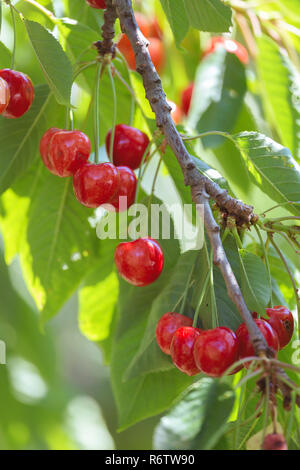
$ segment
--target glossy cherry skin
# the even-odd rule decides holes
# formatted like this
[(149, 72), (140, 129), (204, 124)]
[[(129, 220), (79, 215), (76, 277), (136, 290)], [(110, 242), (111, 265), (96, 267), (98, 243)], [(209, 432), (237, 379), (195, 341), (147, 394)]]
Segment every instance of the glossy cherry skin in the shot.
[(192, 326), (192, 319), (184, 315), (174, 312), (166, 312), (160, 319), (157, 324), (156, 331), (156, 339), (157, 343), (160, 348), (164, 353), (169, 355), (171, 354), (170, 349), (172, 340), (175, 333), (180, 327), (187, 326)]
[[(240, 359), (251, 356), (255, 356), (254, 349), (251, 342), (248, 330), (245, 324), (243, 322), (236, 331), (236, 335), (238, 339), (238, 355)], [(268, 345), (271, 348), (277, 353), (279, 349), (279, 341), (278, 336), (276, 332), (266, 320), (260, 319), (253, 319), (265, 338)], [(249, 367), (249, 363), (244, 363), (245, 367)]]
[(43, 161), (45, 165), (49, 170), (51, 173), (56, 174), (52, 164), (49, 159), (48, 154), (49, 148), (49, 144), (51, 139), (55, 133), (61, 131), (61, 129), (53, 127), (53, 128), (48, 129), (43, 135), (40, 142), (40, 153)]
[(91, 151), (91, 146), (89, 138), (82, 132), (77, 130), (71, 131), (61, 130), (57, 132), (54, 132), (49, 141), (48, 148), (48, 159), (53, 173), (61, 177), (66, 177), (74, 175), (79, 168), (87, 162)]
[(221, 377), (224, 373), (232, 364), (238, 360), (238, 341), (234, 332), (228, 328), (224, 327), (218, 327), (218, 328), (202, 331), (195, 343), (193, 352), (196, 365), (203, 372), (207, 375), (213, 377)]
[(135, 174), (131, 168), (124, 166), (118, 166), (117, 169), (119, 173), (120, 177), (120, 181), (119, 188), (116, 194), (109, 204), (113, 205), (117, 212), (121, 212), (128, 209), (134, 202), (135, 198), (137, 183), (137, 179)]
[[(113, 163), (117, 166), (126, 166), (134, 170), (140, 166), (143, 156), (149, 144), (149, 139), (147, 135), (138, 129), (124, 124), (118, 124), (115, 128), (114, 142), (113, 147)], [(106, 136), (106, 149), (108, 156), (110, 153), (111, 129)]]
[(226, 50), (228, 52), (236, 55), (241, 62), (246, 65), (249, 61), (249, 56), (247, 51), (245, 47), (241, 44), (233, 39), (227, 38), (220, 36), (211, 38), (209, 43), (203, 54), (204, 57), (212, 53), (219, 47), (224, 47)]
[(181, 371), (190, 376), (193, 376), (200, 373), (201, 371), (196, 364), (194, 358), (193, 351), (195, 343), (201, 334), (201, 330), (197, 328), (190, 326), (182, 326), (174, 333), (170, 348), (171, 356), (173, 362), (176, 367)]
[(275, 434), (270, 434), (266, 435), (263, 444), (262, 449), (265, 450), (288, 450), (288, 447), (285, 439), (283, 435), (274, 433)]
[(2, 114), (6, 109), (9, 103), (10, 97), (10, 90), (9, 86), (6, 81), (2, 78), (0, 76), (0, 114)]
[(32, 104), (34, 97), (34, 88), (30, 78), (26, 75), (20, 72), (9, 69), (2, 69), (0, 72), (0, 77), (4, 79), (7, 83), (9, 87), (10, 91), (10, 99), (8, 105), (2, 115), (8, 118), (18, 118), (24, 115), (28, 111)]
[(116, 247), (114, 258), (117, 269), (121, 277), (131, 284), (139, 287), (146, 286), (154, 282), (160, 275), (162, 271), (164, 263), (164, 257), (162, 249), (158, 242), (156, 240), (149, 238), (141, 238), (134, 241), (121, 243)]
[(266, 308), (266, 312), (269, 318), (267, 321), (273, 328), (277, 333), (279, 339), (280, 349), (284, 348), (290, 341), (293, 335), (294, 327), (294, 320), (292, 314), (287, 307), (283, 306), (275, 306), (272, 308)]
[(86, 3), (93, 8), (100, 9), (106, 9), (106, 7), (105, 0), (86, 0)]
[(120, 178), (118, 170), (113, 164), (109, 163), (92, 164), (87, 163), (78, 169), (73, 178), (73, 186), (75, 195), (79, 202), (85, 206), (91, 208), (96, 208), (103, 204), (110, 202), (116, 194), (119, 188), (119, 182)]
[(194, 83), (190, 83), (183, 91), (181, 95), (181, 106), (183, 113), (187, 116), (189, 112), (192, 96), (194, 88)]

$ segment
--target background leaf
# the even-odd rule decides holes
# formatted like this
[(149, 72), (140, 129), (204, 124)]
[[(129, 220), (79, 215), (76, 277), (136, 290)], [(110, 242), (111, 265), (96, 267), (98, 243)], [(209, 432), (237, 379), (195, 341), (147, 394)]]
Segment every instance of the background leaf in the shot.
[(54, 95), (59, 103), (68, 106), (70, 102), (71, 89), (72, 85), (72, 66), (61, 46), (52, 34), (39, 23), (29, 20), (25, 20), (25, 24), (28, 35), (47, 82)]

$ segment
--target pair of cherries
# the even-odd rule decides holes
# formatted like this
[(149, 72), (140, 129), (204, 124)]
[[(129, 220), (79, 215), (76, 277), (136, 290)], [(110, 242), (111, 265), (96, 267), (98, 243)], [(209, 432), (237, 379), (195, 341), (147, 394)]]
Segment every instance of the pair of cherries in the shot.
[(27, 112), (31, 106), (34, 98), (34, 87), (29, 77), (24, 73), (9, 69), (2, 69), (0, 72), (0, 112), (4, 117), (12, 119), (19, 118)]
[[(192, 326), (192, 319), (176, 312), (168, 312), (161, 317), (156, 328), (156, 336), (157, 344), (164, 353), (170, 355), (175, 366), (180, 370), (188, 375), (192, 376), (202, 372), (211, 377), (219, 377), (238, 360), (255, 355), (246, 325), (242, 323), (235, 332), (225, 327), (220, 327), (208, 330), (202, 330)], [(265, 338), (269, 347), (273, 349), (276, 353), (288, 344), (293, 334), (294, 324), (292, 313), (283, 305), (265, 309), (269, 319), (254, 319), (255, 322)], [(232, 373), (238, 372), (243, 366), (236, 368)], [(249, 367), (248, 363), (244, 366)]]
[[(137, 183), (137, 179), (133, 170), (139, 167), (149, 143), (147, 135), (133, 127), (120, 124), (115, 127), (113, 150), (113, 163), (108, 162), (97, 164), (88, 162), (91, 150), (90, 140), (84, 133), (78, 130), (69, 131), (59, 129), (54, 127), (47, 130), (40, 141), (40, 152), (44, 163), (51, 173), (61, 177), (73, 176), (73, 185), (75, 194), (78, 200), (87, 207), (94, 208), (104, 204), (111, 204), (117, 211), (125, 210), (134, 202)], [(106, 148), (109, 155), (112, 131), (106, 135)]]

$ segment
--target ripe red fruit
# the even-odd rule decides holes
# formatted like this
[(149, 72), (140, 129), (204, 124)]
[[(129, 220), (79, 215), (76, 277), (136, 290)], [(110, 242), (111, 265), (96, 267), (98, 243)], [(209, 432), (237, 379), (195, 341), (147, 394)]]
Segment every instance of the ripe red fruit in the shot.
[(160, 275), (163, 269), (164, 259), (163, 252), (159, 244), (156, 240), (149, 238), (141, 238), (134, 241), (120, 243), (116, 248), (114, 257), (117, 269), (121, 277), (134, 286), (146, 286), (154, 282)]
[(272, 308), (266, 308), (266, 312), (269, 318), (268, 322), (273, 328), (276, 332), (279, 339), (280, 349), (284, 348), (290, 341), (292, 337), (294, 329), (294, 320), (292, 314), (287, 307), (283, 306), (275, 306)]
[(190, 107), (192, 96), (194, 88), (194, 83), (190, 83), (183, 91), (181, 95), (181, 106), (182, 110), (185, 115), (188, 115)]
[(49, 170), (51, 173), (56, 174), (52, 164), (49, 159), (48, 152), (49, 148), (49, 144), (51, 139), (55, 133), (60, 131), (62, 130), (54, 127), (47, 130), (42, 137), (42, 138), (40, 142), (40, 153), (43, 161), (45, 165)]
[(159, 39), (154, 37), (149, 37), (148, 39), (150, 43), (148, 49), (151, 58), (154, 66), (158, 73), (160, 73), (163, 69), (166, 61), (165, 50), (163, 42)]
[(194, 352), (193, 352), (196, 365), (204, 373), (212, 377), (220, 377), (232, 364), (238, 360), (238, 341), (234, 332), (228, 328), (224, 327), (218, 327), (218, 328), (202, 331), (200, 336), (197, 339), (194, 346)]
[[(155, 67), (158, 72), (161, 72), (165, 64), (165, 50), (164, 45), (160, 37), (160, 31), (159, 27), (155, 26), (155, 22), (150, 23), (141, 15), (136, 16), (137, 22), (140, 29), (143, 34), (148, 40), (150, 44), (148, 48), (149, 53)], [(132, 48), (131, 44), (127, 36), (124, 33), (119, 40), (117, 46), (119, 50), (125, 58), (130, 69), (136, 70), (136, 64), (134, 52)]]
[(212, 53), (219, 47), (224, 47), (226, 50), (228, 52), (236, 55), (241, 62), (246, 65), (249, 61), (249, 57), (248, 53), (246, 49), (243, 45), (236, 41), (232, 39), (220, 36), (217, 37), (213, 37), (210, 41), (203, 54), (203, 58), (204, 57)]
[(105, 0), (86, 0), (86, 3), (93, 8), (100, 9), (105, 9), (106, 7)]
[(20, 72), (9, 69), (2, 69), (0, 72), (0, 77), (6, 81), (9, 87), (10, 93), (10, 99), (8, 105), (2, 115), (8, 118), (18, 118), (24, 115), (30, 108), (34, 98), (34, 88), (30, 78), (26, 75)]
[(171, 344), (170, 351), (172, 360), (175, 366), (181, 371), (190, 376), (192, 376), (200, 373), (201, 371), (196, 364), (194, 359), (193, 352), (195, 342), (199, 338), (201, 334), (201, 330), (190, 326), (183, 326), (178, 329), (174, 334)]
[(171, 354), (170, 349), (172, 340), (175, 333), (180, 327), (187, 326), (192, 326), (193, 320), (188, 317), (178, 313), (172, 312), (168, 312), (163, 315), (160, 319), (157, 324), (156, 331), (156, 339), (157, 343), (160, 348), (164, 353), (169, 355)]
[[(239, 327), (236, 331), (236, 335), (238, 339), (238, 351), (239, 359), (255, 355), (254, 349), (251, 342), (248, 330), (244, 322)], [(253, 319), (265, 338), (269, 347), (273, 349), (277, 353), (279, 349), (279, 341), (278, 336), (276, 332), (266, 320), (260, 319)], [(244, 365), (249, 368), (249, 363)]]
[(96, 208), (102, 204), (109, 203), (118, 191), (120, 178), (118, 170), (113, 164), (109, 163), (91, 164), (87, 163), (78, 169), (73, 178), (73, 186), (76, 197), (80, 203), (90, 208)]
[(45, 159), (46, 163), (48, 157), (49, 167), (50, 171), (60, 177), (67, 177), (75, 174), (75, 173), (82, 165), (86, 163), (89, 157), (91, 149), (90, 139), (83, 132), (76, 130), (71, 131), (63, 130), (58, 130), (57, 132), (53, 131), (46, 135), (44, 133), (44, 141), (42, 145), (42, 151), (44, 151), (44, 146), (47, 145), (47, 141), (49, 138), (48, 147), (48, 153)]
[(266, 435), (263, 444), (263, 450), (288, 450), (287, 444), (283, 435), (274, 433), (275, 434), (272, 434)]
[(10, 97), (10, 89), (8, 83), (2, 78), (0, 78), (0, 114), (2, 114), (6, 109), (9, 103)]
[(153, 18), (149, 23), (149, 31), (148, 36), (151, 37), (159, 39), (162, 39), (163, 35), (163, 33), (157, 20), (157, 18)]
[[(143, 156), (149, 144), (149, 139), (147, 135), (141, 131), (133, 127), (124, 124), (120, 124), (115, 127), (115, 130), (113, 148), (113, 163), (117, 166), (126, 166), (134, 170), (140, 166)], [(107, 153), (109, 156), (112, 130), (110, 130), (106, 137), (106, 147)]]
[(120, 181), (119, 188), (116, 194), (110, 202), (109, 204), (113, 205), (118, 212), (126, 210), (134, 203), (137, 184), (137, 179), (135, 174), (131, 168), (125, 166), (117, 167), (120, 177)]

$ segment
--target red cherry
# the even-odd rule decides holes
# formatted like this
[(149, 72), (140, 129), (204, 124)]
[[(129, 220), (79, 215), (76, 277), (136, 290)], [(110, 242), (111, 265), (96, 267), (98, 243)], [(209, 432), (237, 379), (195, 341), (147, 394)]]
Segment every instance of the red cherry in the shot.
[(150, 43), (148, 49), (151, 58), (154, 66), (158, 73), (162, 72), (163, 69), (166, 61), (165, 50), (163, 42), (159, 39), (154, 37), (149, 37), (148, 39)]
[(266, 435), (263, 444), (263, 450), (288, 450), (288, 448), (287, 444), (283, 435), (274, 433), (275, 434), (272, 434)]
[(76, 130), (71, 131), (62, 130), (53, 133), (52, 137), (50, 137), (48, 147), (48, 160), (53, 173), (61, 177), (66, 177), (74, 175), (77, 170), (84, 164), (86, 163), (89, 157), (91, 149), (91, 145), (88, 137), (83, 132)]
[[(248, 330), (245, 324), (243, 322), (236, 331), (236, 335), (238, 339), (239, 346), (238, 350), (239, 358), (240, 359), (251, 356), (255, 356), (254, 349), (251, 342)], [(260, 319), (253, 319), (265, 338), (268, 345), (271, 348), (277, 353), (279, 349), (279, 343), (278, 336), (276, 332), (266, 320)], [(249, 368), (249, 363), (244, 365)]]
[(160, 319), (157, 324), (156, 331), (156, 337), (157, 343), (161, 350), (166, 354), (171, 355), (170, 348), (173, 337), (175, 333), (180, 327), (187, 326), (192, 326), (193, 320), (188, 317), (178, 313), (172, 312), (168, 312), (163, 315)]
[(194, 83), (190, 83), (183, 91), (181, 97), (181, 107), (183, 111), (183, 113), (187, 116), (189, 112), (192, 96), (194, 88)]
[(266, 312), (269, 318), (268, 322), (273, 328), (276, 332), (279, 339), (280, 349), (284, 348), (290, 341), (293, 335), (294, 327), (294, 320), (292, 314), (287, 307), (283, 306), (275, 306), (272, 308), (266, 308)]
[(196, 341), (201, 335), (201, 331), (197, 328), (187, 326), (183, 326), (178, 329), (174, 334), (171, 344), (170, 351), (172, 360), (175, 366), (181, 371), (185, 373), (190, 376), (192, 376), (200, 373), (201, 371), (196, 364), (194, 358), (193, 353), (194, 345)]
[[(127, 36), (124, 33), (119, 40), (117, 46), (119, 50), (125, 58), (130, 69), (135, 70), (136, 68), (135, 56), (130, 42)], [(150, 32), (150, 28), (149, 21), (145, 17), (145, 16), (139, 13), (135, 13), (135, 17), (140, 30), (145, 37), (148, 38)]]
[(160, 275), (163, 269), (164, 259), (163, 252), (159, 244), (156, 240), (149, 238), (141, 238), (134, 241), (120, 243), (116, 248), (114, 257), (117, 269), (121, 277), (134, 286), (146, 286), (154, 282)]
[(50, 171), (51, 172), (56, 175), (56, 173), (51, 162), (50, 161), (48, 156), (49, 144), (51, 139), (55, 133), (60, 131), (62, 130), (54, 127), (47, 130), (42, 137), (42, 138), (40, 142), (40, 153), (43, 161), (45, 165)]
[(0, 77), (0, 114), (2, 114), (6, 109), (9, 103), (10, 97), (10, 89), (8, 84), (4, 79)]
[[(126, 166), (134, 170), (140, 166), (143, 156), (149, 144), (149, 139), (147, 135), (141, 131), (133, 127), (124, 124), (120, 124), (115, 127), (113, 150), (113, 163), (117, 166)], [(106, 147), (108, 156), (110, 152), (111, 132), (111, 129), (106, 136)]]
[(106, 7), (105, 0), (86, 0), (86, 3), (93, 8), (100, 9), (105, 9)]
[(248, 53), (246, 49), (243, 45), (236, 41), (232, 39), (220, 36), (217, 37), (213, 37), (210, 41), (203, 54), (203, 58), (204, 57), (212, 53), (219, 47), (224, 47), (226, 50), (228, 52), (236, 55), (241, 62), (246, 65), (249, 61), (249, 57)]
[(113, 164), (109, 163), (91, 164), (88, 163), (83, 165), (78, 169), (73, 178), (73, 186), (76, 197), (80, 203), (90, 208), (96, 208), (103, 204), (110, 202), (117, 192), (119, 187), (119, 181), (120, 177), (117, 169)]
[(196, 365), (203, 372), (209, 376), (214, 377), (221, 377), (227, 369), (235, 362), (238, 360), (238, 341), (234, 332), (228, 328), (224, 327), (218, 327), (218, 328), (202, 331), (200, 336), (197, 339), (194, 346), (194, 352), (193, 352)]
[(182, 120), (183, 113), (180, 107), (176, 105), (177, 104), (172, 101), (168, 100), (167, 102), (172, 109), (171, 112), (171, 116), (175, 124), (179, 124)]
[(114, 197), (109, 204), (113, 205), (118, 213), (119, 212), (126, 210), (134, 203), (136, 191), (137, 183), (137, 179), (135, 173), (129, 167), (123, 166), (121, 167), (117, 167), (120, 177), (120, 182), (119, 189)]
[(29, 77), (23, 73), (19, 72), (9, 69), (2, 69), (0, 72), (0, 77), (4, 79), (7, 83), (9, 87), (10, 91), (10, 99), (7, 107), (2, 115), (8, 118), (18, 118), (24, 115), (30, 108), (34, 98), (34, 88), (32, 83)]
[[(149, 45), (148, 50), (154, 66), (158, 72), (161, 72), (165, 64), (166, 58), (165, 53), (165, 49), (162, 40), (156, 37), (150, 37), (144, 34), (147, 38), (150, 44)], [(135, 55), (130, 42), (127, 36), (123, 34), (117, 43), (117, 47), (124, 57), (130, 69), (136, 70), (136, 66)]]
[(163, 35), (162, 29), (161, 29), (159, 24), (157, 18), (154, 18), (150, 21), (149, 26), (149, 30), (148, 37), (156, 38), (158, 39), (162, 39)]

